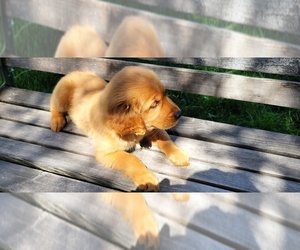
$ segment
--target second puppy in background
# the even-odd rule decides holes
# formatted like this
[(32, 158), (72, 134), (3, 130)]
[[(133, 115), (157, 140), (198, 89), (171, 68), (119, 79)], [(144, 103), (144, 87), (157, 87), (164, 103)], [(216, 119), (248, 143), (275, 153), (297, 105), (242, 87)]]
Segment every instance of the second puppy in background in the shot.
[(115, 32), (111, 40), (108, 48), (103, 40), (93, 27), (78, 25), (72, 26), (61, 39), (55, 53), (55, 57), (134, 57), (163, 57), (164, 53), (158, 36), (154, 26), (143, 17), (139, 16), (128, 16), (122, 22)]
[(123, 21), (114, 34), (112, 38), (109, 46), (104, 56), (111, 57), (163, 57), (164, 53), (161, 45), (156, 31), (153, 25), (149, 23), (146, 19), (141, 16), (127, 16)]
[(59, 43), (55, 53), (55, 57), (100, 57), (104, 56), (106, 51), (107, 47), (105, 43), (102, 39), (97, 33), (95, 29), (89, 26), (85, 25), (75, 25), (70, 28), (62, 37)]

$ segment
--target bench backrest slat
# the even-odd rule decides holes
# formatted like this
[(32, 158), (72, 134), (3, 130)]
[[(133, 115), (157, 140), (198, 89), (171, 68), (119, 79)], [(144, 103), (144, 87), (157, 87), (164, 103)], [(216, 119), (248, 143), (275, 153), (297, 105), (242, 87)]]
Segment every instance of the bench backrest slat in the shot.
[(175, 11), (193, 14), (198, 14), (198, 15), (226, 21), (273, 30), (296, 34), (300, 35), (300, 7), (299, 2), (292, 0), (283, 1), (279, 0), (264, 1), (258, 0), (228, 0), (224, 1), (220, 0), (173, 0), (126, 0), (122, 0), (123, 3), (130, 3), (134, 2), (146, 5), (153, 6)]
[[(188, 65), (218, 68), (223, 69), (230, 70), (245, 71), (262, 73), (283, 75), (292, 76), (300, 76), (300, 58), (163, 58), (159, 60), (166, 62), (169, 62), (173, 64), (184, 65)], [(143, 59), (145, 60), (152, 61), (152, 59)]]
[(300, 56), (300, 46), (296, 44), (282, 42), (270, 39), (254, 37), (226, 29), (214, 27), (177, 18), (173, 18), (153, 13), (106, 2), (90, 0), (67, 1), (55, 0), (45, 2), (41, 0), (37, 1), (29, 0), (25, 1), (11, 0), (7, 0), (6, 5), (7, 15), (10, 17), (16, 17), (56, 29), (64, 31), (74, 24), (88, 24), (94, 26), (105, 41), (109, 42), (114, 32), (123, 19), (129, 15), (144, 15), (156, 28), (165, 51), (167, 57), (209, 57), (230, 57), (234, 56), (243, 57), (293, 57)]
[(122, 68), (129, 65), (144, 65), (156, 72), (165, 85), (167, 89), (187, 92), (197, 94), (221, 97), (226, 98), (261, 103), (294, 108), (300, 108), (300, 83), (291, 81), (251, 77), (222, 73), (218, 73), (198, 70), (155, 65), (153, 64), (144, 64), (118, 60), (113, 60), (98, 58), (92, 59), (66, 58), (62, 59), (48, 58), (6, 58), (2, 63), (7, 67), (19, 67), (56, 73), (65, 74), (75, 70), (86, 70), (95, 72), (104, 79), (108, 80)]

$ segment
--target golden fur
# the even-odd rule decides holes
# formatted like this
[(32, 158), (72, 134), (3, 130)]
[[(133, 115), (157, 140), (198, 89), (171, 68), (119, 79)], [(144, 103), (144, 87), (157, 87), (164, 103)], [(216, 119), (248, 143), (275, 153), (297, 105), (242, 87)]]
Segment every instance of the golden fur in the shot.
[(154, 26), (151, 24), (144, 18), (140, 16), (130, 16), (125, 18), (121, 24), (115, 32), (110, 42), (110, 44), (106, 52), (105, 56), (110, 57), (163, 57), (164, 53)]
[[(119, 212), (132, 228), (134, 233), (137, 240), (137, 249), (159, 249), (159, 231), (158, 224), (155, 218), (152, 210), (148, 206), (143, 194), (139, 193), (129, 193), (113, 192), (111, 193), (100, 193), (99, 195), (101, 204), (103, 201), (110, 205)], [(172, 193), (173, 200), (180, 202), (188, 202), (190, 198), (189, 193)], [(164, 201), (169, 198), (164, 194), (162, 196), (158, 196), (157, 198), (164, 197)], [(169, 200), (171, 206), (174, 201)]]
[(58, 83), (53, 92), (50, 105), (51, 111), (51, 130), (58, 132), (65, 126), (66, 122), (64, 115), (68, 113), (73, 122), (88, 136), (94, 140), (96, 149), (96, 159), (105, 166), (113, 168), (121, 172), (133, 181), (139, 190), (155, 191), (159, 189), (158, 181), (154, 174), (135, 156), (125, 151), (132, 150), (138, 143), (149, 148), (154, 142), (174, 165), (185, 166), (189, 165), (189, 157), (180, 149), (173, 142), (164, 130), (176, 125), (181, 113), (179, 109), (166, 94), (163, 85), (154, 72), (142, 67), (131, 66), (126, 67), (115, 75), (108, 84), (94, 73), (88, 72), (72, 72), (61, 79)]
[(59, 43), (55, 53), (55, 57), (100, 57), (104, 56), (106, 51), (107, 47), (105, 43), (102, 39), (97, 33), (95, 29), (89, 26), (75, 25), (70, 28), (64, 35), (61, 39)]
[(128, 16), (122, 22), (115, 32), (108, 48), (105, 43), (95, 29), (89, 26), (75, 25), (70, 28), (61, 39), (55, 53), (55, 57), (100, 57), (104, 56), (109, 57), (163, 57), (164, 53), (154, 26), (151, 24), (144, 18), (140, 16)]

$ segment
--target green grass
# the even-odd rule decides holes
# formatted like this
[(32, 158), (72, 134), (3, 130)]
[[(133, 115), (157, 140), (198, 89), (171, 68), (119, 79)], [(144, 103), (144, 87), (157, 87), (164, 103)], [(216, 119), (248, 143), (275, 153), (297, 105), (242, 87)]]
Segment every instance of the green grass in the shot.
[(28, 89), (42, 92), (51, 93), (54, 87), (59, 80), (62, 76), (62, 75), (45, 72), (42, 72), (25, 69), (18, 68), (14, 68), (12, 71), (14, 82), (15, 87)]
[(300, 135), (300, 110), (279, 107), (254, 103), (239, 101), (207, 96), (194, 95), (182, 92), (169, 92), (169, 95), (181, 108), (184, 114), (188, 116), (207, 120), (242, 126), (252, 128), (254, 128), (296, 135)]
[(20, 20), (15, 18), (13, 21), (14, 25), (13, 26), (13, 32), (15, 52), (14, 53), (19, 56), (32, 57), (53, 57), (58, 43), (63, 32), (40, 25), (31, 23), (27, 21)]

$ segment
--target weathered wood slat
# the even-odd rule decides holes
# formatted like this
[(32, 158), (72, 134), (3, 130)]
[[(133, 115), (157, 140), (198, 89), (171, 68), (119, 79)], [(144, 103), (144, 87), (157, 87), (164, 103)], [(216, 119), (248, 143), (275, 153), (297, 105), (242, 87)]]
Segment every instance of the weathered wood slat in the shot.
[(249, 128), (204, 120), (186, 117), (182, 117), (176, 127), (171, 129), (169, 133), (185, 137), (201, 140), (205, 140), (218, 143), (242, 148), (246, 148), (275, 154), (295, 158), (300, 158), (300, 137), (280, 133), (276, 133), (263, 130)]
[(36, 168), (56, 174), (81, 180), (116, 189), (127, 190), (135, 190), (133, 183), (117, 172), (100, 166), (95, 161), (92, 157), (82, 156), (57, 150), (53, 150), (40, 146), (12, 140), (0, 137), (1, 144), (0, 155), (0, 159), (34, 168)]
[(89, 138), (66, 133), (55, 133), (48, 128), (48, 129), (43, 128), (35, 126), (31, 126), (2, 119), (0, 119), (1, 128), (0, 129), (0, 133), (2, 136), (6, 136), (13, 139), (18, 140), (24, 141), (42, 146), (53, 148), (60, 150), (69, 152), (74, 153), (85, 156), (94, 156), (94, 147), (92, 142)]
[[(215, 163), (244, 168), (259, 171), (266, 171), (277, 175), (283, 170), (284, 176), (295, 178), (300, 175), (293, 171), (294, 167), (296, 172), (299, 160), (295, 159), (291, 159), (287, 161), (285, 157), (267, 154), (249, 150), (245, 150), (237, 148), (242, 146), (252, 148), (257, 148), (263, 151), (270, 151), (274, 153), (278, 152), (284, 143), (286, 143), (286, 150), (282, 150), (287, 154), (290, 149), (289, 157), (299, 157), (299, 137), (291, 136), (263, 131), (242, 128), (230, 125), (221, 124), (217, 124), (210, 122), (203, 126), (199, 126), (206, 123), (206, 121), (199, 122), (197, 119), (186, 120), (189, 118), (184, 118), (181, 124), (175, 128), (182, 135), (195, 138), (200, 140), (204, 137), (205, 140), (212, 140), (224, 144), (235, 145), (236, 147), (228, 147), (223, 145), (219, 145), (215, 143), (196, 142), (192, 145), (199, 149), (203, 158), (197, 158), (207, 162), (210, 159), (214, 159)], [(8, 109), (2, 109), (4, 118), (36, 125), (49, 128), (49, 114), (41, 110), (41, 114), (37, 113), (30, 114), (30, 109), (25, 112), (23, 107), (17, 107), (12, 110)], [(46, 132), (36, 132), (46, 138), (45, 143), (50, 143), (51, 147), (57, 147), (54, 145), (66, 145), (68, 139), (60, 139), (60, 138), (48, 140), (46, 135), (51, 131), (46, 130)], [(37, 100), (31, 92), (24, 91), (32, 96), (32, 98), (26, 98), (26, 94), (22, 95), (20, 90), (18, 95), (23, 96), (24, 102), (21, 99), (21, 104), (28, 103), (32, 99)], [(194, 124), (191, 128), (195, 130), (190, 134), (186, 134), (186, 125), (189, 127), (189, 123)], [(48, 94), (37, 93), (39, 98), (45, 100), (49, 98)], [(92, 152), (91, 146), (85, 144), (84, 148), (88, 150), (81, 152)], [(75, 143), (71, 141), (69, 150), (75, 153), (76, 147), (71, 146)], [(219, 163), (217, 156), (219, 152), (223, 152), (223, 157), (227, 155), (223, 160), (222, 156)], [(71, 124), (69, 130), (67, 126), (66, 131), (76, 131)], [(184, 147), (191, 148), (187, 146), (191, 140), (188, 140), (184, 143)], [(79, 144), (85, 143), (89, 143), (86, 139), (82, 139)], [(59, 141), (62, 140), (65, 144), (55, 142), (55, 140)], [(281, 167), (287, 165), (291, 167), (290, 172), (287, 167)], [(271, 167), (274, 161), (275, 170)], [(257, 132), (261, 137), (259, 140), (257, 137)], [(19, 133), (23, 133), (21, 129), (16, 129), (20, 131), (15, 136)], [(213, 150), (203, 150), (208, 147)], [(25, 114), (21, 116), (17, 115), (18, 113)], [(10, 92), (9, 97), (15, 92)], [(4, 129), (3, 134), (8, 130)], [(7, 95), (3, 95), (3, 100)], [(5, 108), (5, 104), (0, 107)], [(217, 135), (219, 139), (214, 139)], [(191, 149), (191, 153), (196, 151)], [(8, 129), (12, 126), (8, 125)], [(257, 166), (253, 169), (253, 165)], [(197, 125), (200, 128), (196, 129)], [(277, 142), (280, 138), (280, 143)]]
[[(156, 28), (167, 57), (197, 57), (201, 56), (205, 57), (209, 56), (214, 57), (226, 57), (235, 56), (246, 57), (250, 56), (255, 57), (291, 57), (300, 55), (300, 46), (285, 43), (263, 38), (258, 38), (236, 32), (230, 31), (224, 29), (211, 27), (193, 22), (166, 17), (148, 12), (129, 8), (122, 6), (100, 1), (86, 1), (82, 0), (74, 2), (70, 0), (65, 1), (54, 0), (42, 5), (43, 2), (10, 0), (6, 2), (7, 15), (27, 20), (53, 28), (61, 30), (65, 30), (73, 24), (88, 24), (94, 26), (106, 41), (110, 41), (113, 33), (124, 18), (129, 15), (143, 15), (153, 23)], [(66, 17), (66, 13), (71, 13), (73, 14)]]
[(57, 195), (52, 193), (46, 194), (31, 194), (25, 195), (20, 193), (16, 196), (59, 217), (79, 227), (123, 248), (128, 249), (135, 245), (136, 240), (134, 236), (132, 228), (126, 222), (122, 214), (112, 207), (107, 204), (101, 198), (99, 194), (81, 194), (75, 195), (71, 193), (67, 194), (66, 193)]
[(167, 89), (205, 95), (214, 96), (238, 100), (261, 103), (286, 107), (300, 108), (300, 83), (291, 81), (269, 79), (219, 73), (189, 69), (171, 67), (120, 61), (121, 60), (95, 59), (86, 59), (70, 58), (66, 59), (50, 58), (24, 58), (20, 59), (12, 58), (7, 58), (4, 60), (5, 66), (12, 67), (22, 67), (32, 69), (65, 74), (75, 70), (86, 70), (93, 71), (103, 78), (108, 80), (122, 68), (129, 65), (136, 65), (145, 66), (155, 71), (165, 85)]
[[(300, 137), (289, 135), (248, 128), (203, 120), (185, 117), (182, 117), (177, 126), (169, 131), (171, 132), (169, 133), (190, 138), (224, 144), (237, 147), (246, 148), (296, 158), (300, 158)], [(50, 113), (46, 111), (42, 110), (33, 109), (21, 106), (12, 105), (7, 103), (1, 103), (0, 108), (0, 118), (18, 122), (25, 123), (46, 128), (49, 128)], [(27, 99), (26, 96), (27, 91), (22, 95), (23, 90), (15, 89), (19, 91), (11, 91), (18, 95), (25, 97), (26, 103), (23, 102), (23, 98), (14, 99), (20, 101), (19, 105), (32, 106), (31, 101), (37, 99), (31, 94), (32, 99)], [(64, 131), (80, 135), (83, 133), (72, 123), (70, 123), (62, 130)], [(40, 108), (48, 110), (48, 104), (41, 103)], [(49, 96), (48, 94), (43, 94), (44, 96), (43, 100), (47, 100)], [(38, 92), (33, 92), (39, 95), (43, 93)], [(3, 95), (2, 99), (8, 100)]]
[[(232, 147), (228, 147), (217, 144), (190, 140), (179, 137), (174, 141), (189, 154), (192, 159), (191, 164), (187, 169), (176, 168), (173, 171), (172, 166), (166, 166), (159, 172), (187, 176), (191, 180), (202, 180), (216, 185), (221, 184), (230, 188), (246, 189), (255, 191), (268, 192), (267, 190), (278, 189), (287, 191), (292, 190), (296, 191), (300, 189), (299, 176), (299, 160), (295, 159), (268, 154)], [(154, 158), (156, 154), (151, 151), (147, 152), (145, 150), (139, 152), (139, 156), (143, 159), (146, 164), (148, 159), (146, 157), (152, 153)], [(165, 158), (157, 157), (156, 162), (165, 162)], [(295, 181), (288, 182), (285, 178)]]
[(225, 204), (231, 202), (234, 206), (240, 207), (249, 211), (271, 219), (296, 230), (300, 231), (300, 223), (299, 225), (300, 218), (300, 214), (297, 212), (300, 205), (300, 195), (293, 193), (277, 193), (259, 194), (255, 193), (249, 194), (235, 194), (231, 193), (230, 195), (216, 195), (220, 200), (224, 200)]
[[(37, 145), (22, 142), (0, 137), (0, 141), (2, 146), (0, 149), (0, 159), (4, 160), (8, 160), (15, 163), (47, 171), (53, 173), (100, 185), (106, 187), (127, 191), (135, 190), (136, 189), (131, 181), (112, 169), (105, 168), (97, 163), (92, 155), (89, 157), (71, 153), (64, 151), (47, 148)], [(177, 168), (172, 166), (165, 174), (156, 173), (156, 175), (160, 181), (160, 188), (162, 192), (178, 191), (185, 192), (189, 191), (208, 192), (215, 192), (226, 191), (226, 190), (209, 185), (208, 180), (203, 184), (191, 181), (187, 181), (184, 174), (179, 178), (175, 175), (169, 174), (177, 170)], [(143, 162), (151, 168), (149, 169), (158, 170), (167, 163), (158, 161), (157, 163), (154, 157), (157, 157), (157, 153), (155, 153), (142, 158)], [(155, 161), (156, 167), (152, 166)]]
[[(159, 196), (154, 200), (151, 194), (144, 194), (145, 198), (152, 209), (163, 216), (177, 221), (213, 238), (218, 238), (221, 242), (226, 243), (230, 246), (236, 249), (268, 249), (266, 248), (294, 249), (300, 242), (300, 238), (299, 221), (295, 222), (299, 228), (292, 228), (286, 225), (283, 221), (279, 221), (269, 216), (267, 211), (259, 213), (263, 196), (257, 196), (258, 199), (253, 199), (254, 202), (252, 206), (256, 208), (259, 212), (255, 213), (244, 208), (230, 203), (224, 200), (224, 195), (200, 194), (190, 194), (190, 200), (180, 204), (171, 200), (163, 200)], [(283, 203), (284, 199), (274, 198), (273, 203), (278, 206), (277, 202)], [(294, 215), (298, 213), (297, 210), (292, 210), (293, 206), (286, 204), (288, 208)], [(295, 200), (295, 205), (299, 206), (298, 194), (294, 194)], [(248, 194), (242, 194), (243, 200), (247, 200)], [(170, 206), (175, 211), (177, 213), (170, 213)], [(269, 238), (275, 239), (270, 243)], [(225, 194), (229, 196), (236, 194)], [(277, 210), (275, 206), (273, 210)]]
[(39, 170), (8, 162), (2, 161), (0, 159), (0, 176), (1, 174), (0, 189), (1, 191), (10, 192), (71, 192), (110, 192), (114, 190), (107, 188), (86, 182), (80, 181), (75, 179), (67, 178), (62, 176)]
[[(2, 231), (0, 235), (1, 249), (40, 249), (41, 247), (44, 249), (95, 249), (99, 248), (104, 249), (125, 249), (101, 238), (98, 233), (90, 232), (71, 223), (66, 221), (64, 218), (59, 218), (56, 214), (52, 214), (36, 206), (34, 206), (10, 194), (0, 193), (1, 203), (0, 202), (1, 213), (1, 218), (0, 223)], [(94, 220), (98, 218), (102, 211), (94, 217)], [(27, 195), (21, 193), (21, 197), (27, 197)], [(62, 194), (54, 194), (57, 196), (62, 196)], [(119, 224), (114, 224), (116, 229)], [(71, 198), (78, 196), (73, 194)], [(44, 193), (43, 196), (50, 195)]]
[(164, 216), (158, 214), (155, 216), (158, 221), (159, 229), (160, 227), (160, 240), (159, 249), (170, 249), (171, 245), (175, 249), (183, 249), (187, 247), (192, 250), (204, 249), (208, 248), (213, 249), (226, 250), (230, 250), (229, 249), (233, 250), (233, 248), (219, 241), (219, 239), (215, 239), (208, 236), (201, 232), (201, 234), (193, 229), (195, 228), (190, 228), (185, 225), (180, 224)]
[[(299, 220), (294, 221), (294, 228), (287, 223), (290, 218), (298, 217), (298, 210), (293, 208), (299, 208), (299, 198), (297, 194), (229, 194), (225, 195), (190, 193), (188, 199), (183, 202), (175, 200), (171, 194), (153, 194), (143, 194), (158, 227), (159, 233), (159, 249), (181, 249), (185, 247), (192, 249), (266, 249), (270, 248), (277, 249), (297, 249), (300, 243)], [(0, 221), (1, 228), (8, 229), (0, 235), (2, 245), (17, 248), (27, 246), (39, 248), (44, 241), (44, 247), (55, 248), (70, 246), (69, 250), (82, 246), (92, 248), (100, 246), (108, 249), (129, 248), (136, 245), (136, 240), (133, 234), (133, 230), (124, 219), (121, 213), (102, 200), (102, 196), (98, 194), (50, 194), (46, 194), (0, 194), (2, 217)], [(128, 198), (128, 202), (124, 202), (124, 206), (131, 206), (136, 219), (143, 223), (144, 217), (139, 217), (139, 213), (134, 213), (134, 209), (139, 209), (139, 203), (132, 202), (132, 194), (124, 194), (123, 200)], [(264, 205), (265, 198), (272, 206), (267, 210)], [(250, 198), (252, 211), (247, 208)], [(239, 204), (232, 203), (236, 198)], [(275, 217), (274, 213), (278, 215), (282, 220)], [(292, 201), (285, 204), (287, 200)], [(288, 212), (288, 216), (284, 216)]]
[[(31, 108), (29, 108), (1, 102), (0, 107), (0, 118), (2, 118), (7, 120), (19, 122), (37, 126), (41, 127), (48, 128), (50, 127), (49, 123), (50, 119), (51, 116), (49, 111), (40, 110)], [(79, 135), (83, 135), (83, 133), (78, 129), (74, 123), (70, 122), (67, 126), (63, 128), (63, 131)]]
[[(0, 101), (5, 103), (9, 103), (13, 104), (22, 105), (33, 108), (38, 110), (34, 111), (32, 108), (33, 116), (35, 111), (36, 112), (43, 113), (38, 111), (42, 110), (46, 110), (49, 111), (50, 103), (50, 97), (49, 93), (48, 95), (42, 92), (32, 91), (24, 89), (14, 88), (5, 88), (4, 90), (0, 92)], [(17, 114), (16, 115), (21, 117), (21, 113)], [(37, 120), (40, 117), (36, 116)]]
[[(93, 194), (61, 194), (57, 195), (51, 194), (30, 194), (28, 195), (18, 195), (21, 199), (25, 199), (32, 204), (42, 208), (51, 213), (72, 222), (78, 226), (84, 228), (113, 242), (115, 241), (127, 249), (135, 243), (131, 228), (124, 221), (119, 211), (103, 202), (101, 195)], [(212, 239), (188, 227), (170, 219), (158, 215), (152, 210), (149, 212), (153, 214), (159, 230), (159, 249), (167, 249), (171, 247), (180, 250), (183, 246), (187, 246), (191, 249), (198, 249), (202, 246), (209, 246), (213, 249), (230, 249), (229, 247), (218, 241), (218, 239)], [(131, 194), (123, 194), (122, 198), (124, 201), (124, 207), (131, 206), (134, 217), (142, 223), (145, 217), (140, 217), (135, 209), (139, 209), (140, 204), (132, 202)], [(152, 196), (153, 199), (157, 198), (169, 201), (169, 195), (156, 194)], [(183, 237), (174, 237), (174, 235), (180, 235)], [(169, 230), (164, 230), (167, 226)]]
[(214, 143), (188, 139), (180, 137), (175, 138), (176, 143), (189, 152), (190, 156), (198, 159), (202, 161), (216, 164), (221, 165), (235, 167), (255, 171), (262, 173), (271, 174), (276, 176), (289, 178), (299, 180), (300, 176), (300, 171), (298, 167), (300, 164), (300, 160), (261, 152), (234, 147), (230, 147)]
[[(285, 164), (288, 159), (277, 156), (264, 154), (259, 152), (255, 153), (249, 150), (245, 150), (223, 146), (216, 144), (197, 141), (180, 138), (176, 138), (176, 143), (182, 148), (186, 150), (192, 159), (191, 165), (187, 168), (180, 168), (172, 166), (163, 155), (153, 150), (136, 150), (135, 154), (151, 169), (166, 176), (174, 177), (199, 183), (197, 185), (191, 185), (187, 182), (179, 183), (163, 178), (162, 186), (162, 191), (166, 188), (172, 188), (172, 184), (176, 188), (181, 186), (181, 190), (201, 189), (206, 190), (213, 190), (207, 186), (248, 191), (266, 191), (270, 190), (285, 191), (295, 191), (300, 190), (300, 183), (286, 180), (266, 175), (266, 176), (253, 173), (237, 169), (243, 169), (298, 180), (300, 175), (296, 171), (300, 160), (293, 162), (293, 159), (289, 159), (289, 163)], [(51, 172), (86, 180), (93, 182), (94, 179), (98, 179), (101, 172), (105, 169), (104, 182), (108, 182), (112, 181), (109, 176), (109, 170), (98, 165), (93, 158), (93, 154), (90, 149), (92, 144), (74, 135), (63, 135), (63, 133), (54, 133), (48, 129), (40, 128), (12, 122), (0, 120), (1, 124), (0, 136), (4, 136), (8, 135), (18, 142), (13, 142), (3, 138), (4, 147), (0, 149), (1, 154), (3, 158), (18, 162), (21, 158), (23, 164), (43, 169)], [(42, 161), (36, 158), (29, 153), (25, 151), (29, 150), (43, 150), (51, 160), (42, 157)], [(93, 170), (84, 168), (79, 169), (80, 160), (82, 162), (85, 154), (89, 159), (89, 163), (85, 163), (85, 166), (93, 165)], [(10, 148), (14, 146), (20, 148), (21, 152), (10, 152)], [(109, 186), (115, 187), (124, 185), (121, 177), (120, 184), (109, 184)], [(33, 143), (26, 146), (26, 150), (22, 149), (26, 145), (22, 141)], [(48, 148), (47, 150), (34, 144), (42, 145)], [(65, 161), (58, 162), (60, 157), (64, 157)], [(55, 159), (51, 158), (51, 154), (55, 154)], [(92, 171), (97, 171), (92, 177)], [(56, 150), (50, 150), (50, 148), (56, 148)], [(65, 169), (63, 165), (69, 165)], [(73, 166), (76, 160), (77, 165)], [(29, 132), (32, 136), (28, 136)], [(199, 185), (202, 183), (206, 185)]]
[[(296, 76), (300, 76), (300, 67), (299, 69), (300, 59), (298, 58), (237, 58), (231, 57), (233, 58), (163, 58), (159, 60), (162, 62), (166, 62), (178, 64), (189, 65), (196, 65), (208, 67), (213, 67), (230, 70), (235, 70), (256, 72), (261, 73), (276, 74)], [(154, 61), (158, 59), (146, 59), (143, 60)]]
[(146, 0), (123, 0), (122, 3), (130, 3), (135, 2), (150, 6), (154, 6), (180, 12), (200, 15), (231, 22), (243, 24), (265, 28), (283, 32), (298, 34), (300, 33), (299, 26), (300, 20), (299, 16), (300, 6), (298, 2), (291, 0), (286, 1), (274, 0), (269, 1), (249, 0), (244, 1), (234, 0), (230, 0), (225, 2), (221, 0), (203, 0), (199, 1), (195, 0), (186, 0), (183, 2), (180, 0), (154, 0), (150, 1)]

